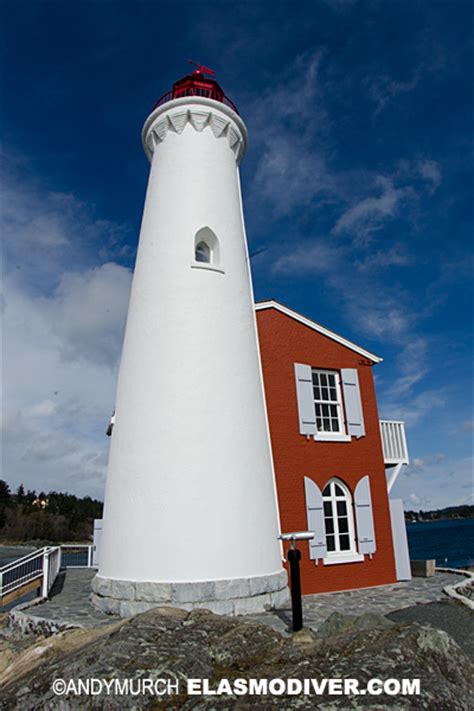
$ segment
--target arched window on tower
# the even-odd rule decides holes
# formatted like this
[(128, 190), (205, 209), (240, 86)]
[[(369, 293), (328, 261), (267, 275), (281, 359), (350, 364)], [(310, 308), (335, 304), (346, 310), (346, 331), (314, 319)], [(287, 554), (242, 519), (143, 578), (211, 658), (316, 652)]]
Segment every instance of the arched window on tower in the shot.
[(213, 231), (208, 227), (203, 227), (195, 234), (194, 243), (194, 263), (207, 264), (215, 266), (220, 266), (220, 251), (219, 240)]
[(322, 493), (326, 534), (326, 541), (328, 556), (335, 556), (349, 553), (356, 552), (354, 529), (354, 520), (351, 493), (344, 483), (338, 479), (332, 479), (327, 484)]

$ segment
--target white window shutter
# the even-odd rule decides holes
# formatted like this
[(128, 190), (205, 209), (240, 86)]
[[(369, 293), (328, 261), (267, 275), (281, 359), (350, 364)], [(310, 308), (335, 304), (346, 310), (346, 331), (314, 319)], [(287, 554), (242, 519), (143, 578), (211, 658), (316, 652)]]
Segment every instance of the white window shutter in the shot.
[(308, 436), (316, 434), (316, 417), (313, 390), (311, 366), (297, 363), (294, 363), (299, 421), (299, 433)]
[(342, 369), (341, 373), (348, 432), (349, 435), (359, 438), (365, 436), (365, 430), (357, 369)]
[(376, 547), (371, 497), (369, 477), (367, 474), (358, 483), (355, 490), (354, 500), (357, 528), (358, 550), (359, 554), (368, 554), (371, 556), (376, 551)]
[(306, 501), (307, 519), (307, 523), (308, 531), (314, 532), (314, 538), (309, 541), (310, 558), (317, 561), (326, 557), (327, 553), (325, 524), (322, 494), (319, 488), (312, 479), (304, 476), (305, 497)]

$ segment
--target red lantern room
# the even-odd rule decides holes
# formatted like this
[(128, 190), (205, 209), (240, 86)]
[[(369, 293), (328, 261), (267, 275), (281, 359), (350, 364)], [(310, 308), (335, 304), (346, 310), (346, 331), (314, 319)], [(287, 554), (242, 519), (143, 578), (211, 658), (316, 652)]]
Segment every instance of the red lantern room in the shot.
[[(225, 104), (238, 113), (236, 106), (224, 93), (221, 87), (214, 78), (214, 71), (202, 65), (197, 64), (195, 70), (190, 74), (180, 79), (174, 83), (172, 90), (163, 95), (158, 101), (153, 108), (154, 109), (163, 104), (172, 100), (192, 96), (196, 96), (208, 98)], [(195, 64), (193, 61), (189, 63)]]

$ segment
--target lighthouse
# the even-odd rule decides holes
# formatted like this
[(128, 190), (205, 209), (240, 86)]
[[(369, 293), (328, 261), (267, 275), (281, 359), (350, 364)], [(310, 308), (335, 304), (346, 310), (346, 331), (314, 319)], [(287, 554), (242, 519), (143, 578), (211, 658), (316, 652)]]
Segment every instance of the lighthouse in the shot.
[(265, 406), (238, 166), (247, 148), (247, 129), (236, 108), (207, 69), (200, 67), (179, 81), (157, 103), (142, 128), (143, 147), (151, 165), (132, 287), (117, 388), (115, 417), (107, 474), (99, 569), (93, 583), (92, 604), (105, 611), (126, 616), (163, 604), (190, 609), (201, 607), (225, 614), (257, 612), (287, 601), (287, 574), (282, 565), (276, 497)]

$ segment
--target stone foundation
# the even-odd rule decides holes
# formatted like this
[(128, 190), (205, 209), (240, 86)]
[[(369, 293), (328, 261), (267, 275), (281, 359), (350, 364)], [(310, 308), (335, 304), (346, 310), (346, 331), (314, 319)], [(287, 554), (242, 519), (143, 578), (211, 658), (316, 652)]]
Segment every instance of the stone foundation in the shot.
[(96, 575), (92, 582), (92, 590), (91, 601), (94, 607), (106, 613), (127, 617), (149, 610), (158, 606), (169, 606), (189, 610), (200, 608), (208, 609), (217, 614), (234, 615), (257, 613), (287, 604), (289, 598), (288, 583), (286, 570), (275, 574), (248, 578), (179, 583), (137, 582), (109, 579)]

